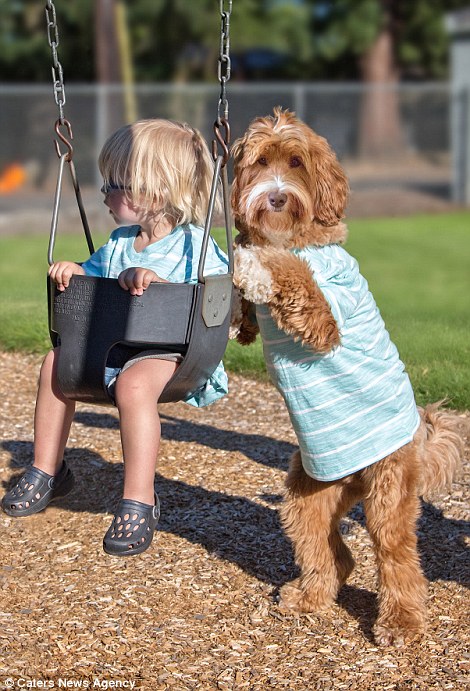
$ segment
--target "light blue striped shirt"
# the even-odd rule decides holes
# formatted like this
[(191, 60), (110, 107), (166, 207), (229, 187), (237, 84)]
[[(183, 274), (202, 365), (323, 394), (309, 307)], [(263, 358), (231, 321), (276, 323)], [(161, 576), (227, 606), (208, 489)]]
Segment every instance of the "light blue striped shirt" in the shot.
[(380, 460), (412, 440), (420, 421), (411, 385), (396, 348), (392, 342), (373, 298), (355, 260), (338, 244), (322, 247), (311, 246), (292, 252), (308, 263), (320, 288), (329, 304), (341, 333), (341, 345), (326, 355), (316, 353), (277, 328), (266, 305), (256, 305), (256, 316), (260, 329), (268, 371), (284, 398), (298, 439), (304, 468), (307, 473), (318, 480), (331, 481), (347, 476)]
[[(160, 240), (149, 245), (139, 252), (134, 249), (134, 241), (140, 229), (139, 226), (120, 227), (113, 231), (107, 243), (100, 248), (86, 261), (82, 264), (86, 275), (110, 278), (118, 278), (121, 272), (130, 267), (142, 267), (152, 269), (161, 278), (167, 281), (177, 283), (197, 283), (198, 265), (203, 239), (203, 229), (190, 224), (175, 227), (169, 234)], [(196, 406), (204, 406), (217, 400), (228, 392), (228, 379), (221, 361), (205, 386), (188, 396), (184, 401)], [(216, 275), (226, 273), (228, 265), (227, 257), (211, 237), (208, 244), (204, 270), (204, 275)]]
[[(167, 236), (147, 246), (138, 253), (134, 248), (134, 241), (140, 229), (139, 226), (120, 227), (113, 231), (107, 243), (100, 248), (82, 265), (87, 275), (117, 279), (121, 272), (130, 267), (144, 267), (154, 270), (161, 279), (177, 283), (197, 283), (198, 265), (203, 237), (203, 229), (190, 224), (175, 227)], [(226, 256), (211, 237), (208, 246), (205, 264), (205, 275), (216, 275), (227, 272), (228, 261)]]

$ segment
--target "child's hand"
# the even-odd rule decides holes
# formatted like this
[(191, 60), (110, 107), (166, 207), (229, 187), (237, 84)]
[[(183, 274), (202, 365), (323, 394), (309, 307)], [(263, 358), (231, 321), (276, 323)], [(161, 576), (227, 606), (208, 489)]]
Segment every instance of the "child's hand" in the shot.
[(129, 290), (132, 295), (140, 296), (148, 287), (152, 282), (167, 282), (162, 279), (152, 270), (141, 267), (132, 267), (123, 271), (118, 278), (119, 285), (125, 290)]
[(66, 261), (54, 262), (49, 268), (48, 274), (55, 282), (59, 291), (64, 291), (69, 285), (72, 275), (76, 274), (81, 275), (85, 275), (85, 272), (81, 266), (73, 262)]

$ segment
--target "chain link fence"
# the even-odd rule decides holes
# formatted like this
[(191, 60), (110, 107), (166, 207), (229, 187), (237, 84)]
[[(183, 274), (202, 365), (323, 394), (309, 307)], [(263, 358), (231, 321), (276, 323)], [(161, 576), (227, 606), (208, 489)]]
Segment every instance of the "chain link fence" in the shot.
[[(352, 190), (352, 208), (355, 214), (361, 215), (360, 202), (365, 192), (385, 200), (382, 206), (377, 202), (373, 212), (380, 215), (392, 213), (400, 196), (406, 193), (427, 198), (431, 212), (451, 202), (452, 166), (450, 147), (451, 93), (447, 83), (403, 85), (396, 90), (384, 88), (372, 92), (359, 84), (323, 83), (239, 83), (231, 81), (229, 88), (232, 140), (241, 135), (252, 117), (269, 114), (276, 105), (292, 109), (319, 134), (327, 138), (349, 174)], [(72, 124), (75, 163), (87, 203), (94, 209), (101, 203), (98, 191), (101, 184), (96, 163), (98, 153), (106, 137), (116, 128), (133, 118), (162, 117), (187, 121), (200, 129), (209, 142), (213, 137), (212, 127), (217, 116), (218, 86), (173, 84), (139, 85), (127, 91), (121, 86), (68, 85), (64, 115)], [(57, 108), (50, 85), (0, 85), (0, 225), (17, 219), (29, 208), (34, 212), (45, 211), (51, 203), (58, 161), (53, 142)], [(8, 172), (14, 164), (23, 171), (22, 180), (8, 186)], [(414, 211), (413, 200), (404, 212)], [(361, 213), (370, 216), (365, 204)], [(377, 118), (382, 120), (377, 134)], [(69, 203), (65, 193), (64, 204)], [(374, 147), (367, 146), (373, 140)]]

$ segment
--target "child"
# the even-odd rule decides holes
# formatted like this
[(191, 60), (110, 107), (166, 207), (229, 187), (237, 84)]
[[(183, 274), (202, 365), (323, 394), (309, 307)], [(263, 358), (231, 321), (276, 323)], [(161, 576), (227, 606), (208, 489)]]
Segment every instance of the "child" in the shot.
[[(152, 282), (196, 282), (205, 214), (208, 204), (213, 172), (213, 162), (201, 134), (185, 124), (156, 119), (141, 121), (122, 127), (107, 140), (99, 157), (99, 167), (104, 180), (104, 203), (119, 227), (112, 233), (109, 241), (81, 265), (66, 261), (55, 262), (48, 270), (60, 291), (66, 290), (73, 274), (117, 278), (121, 287), (134, 295), (141, 295)], [(121, 439), (124, 461), (124, 480), (123, 497), (103, 541), (104, 550), (111, 555), (133, 555), (145, 551), (150, 545), (159, 515), (159, 502), (154, 490), (154, 478), (161, 431), (156, 402), (182, 359), (182, 353), (161, 349), (132, 353), (121, 369), (108, 359), (105, 379), (119, 411)], [(65, 397), (59, 389), (56, 374), (58, 351), (58, 347), (47, 355), (41, 368), (34, 421), (34, 463), (3, 498), (2, 507), (10, 516), (27, 516), (43, 510), (54, 498), (67, 495), (73, 487), (73, 476), (63, 457), (75, 409), (75, 402)], [(221, 362), (206, 385), (186, 399), (192, 405), (205, 405), (227, 394), (227, 379)], [(227, 258), (212, 240), (208, 248), (205, 265), (207, 275), (227, 272)]]

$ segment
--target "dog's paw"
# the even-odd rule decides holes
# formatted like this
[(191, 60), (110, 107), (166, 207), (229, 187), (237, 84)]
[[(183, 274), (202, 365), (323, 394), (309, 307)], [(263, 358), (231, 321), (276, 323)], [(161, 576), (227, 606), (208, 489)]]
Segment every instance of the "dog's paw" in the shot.
[(393, 645), (396, 647), (403, 647), (405, 642), (404, 638), (403, 633), (384, 626), (374, 626), (374, 637), (375, 643), (379, 646), (384, 647)]
[(301, 586), (300, 579), (295, 579), (281, 588), (279, 606), (281, 610), (302, 613), (317, 613), (325, 610), (331, 607), (333, 600), (329, 595), (320, 591), (305, 591)]
[(269, 302), (272, 298), (274, 293), (272, 283), (272, 277), (270, 272), (262, 263), (255, 247), (239, 247), (234, 250), (234, 283), (243, 293), (243, 297), (250, 302), (257, 304), (263, 304)]
[(280, 591), (279, 607), (285, 611), (298, 612), (302, 611), (299, 605), (302, 596), (302, 592), (299, 586), (299, 579), (297, 579), (283, 586)]
[(238, 326), (230, 325), (229, 329), (229, 333), (228, 336), (229, 340), (236, 340), (240, 332), (240, 326)]
[(397, 648), (402, 647), (406, 644), (421, 638), (425, 629), (424, 622), (418, 620), (413, 622), (409, 622), (405, 625), (401, 626), (396, 623), (377, 622), (373, 629), (374, 639), (377, 645), (384, 647), (389, 646), (393, 646)]
[(396, 648), (400, 648), (408, 644), (421, 638), (424, 632), (421, 628), (419, 629), (404, 630), (383, 626), (374, 626), (374, 639), (377, 645), (383, 647), (392, 646)]

